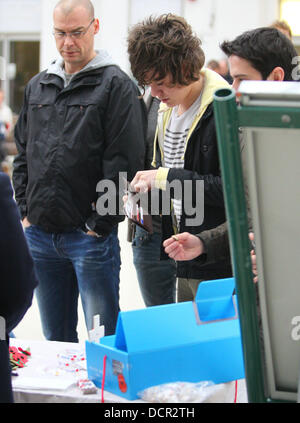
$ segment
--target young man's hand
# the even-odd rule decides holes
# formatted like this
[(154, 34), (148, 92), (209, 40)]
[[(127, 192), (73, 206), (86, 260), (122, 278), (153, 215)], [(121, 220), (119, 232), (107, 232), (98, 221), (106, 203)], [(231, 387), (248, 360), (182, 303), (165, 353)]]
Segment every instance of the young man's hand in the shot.
[[(204, 245), (200, 238), (196, 237), (196, 236), (186, 232), (171, 236), (169, 239), (164, 241), (163, 245), (166, 253), (171, 258), (177, 261), (186, 261), (191, 260), (195, 258), (204, 253)], [(252, 271), (254, 275), (253, 281), (256, 283), (258, 282), (257, 270), (256, 259), (256, 254), (254, 249), (252, 249), (251, 252)], [(251, 231), (249, 234), (249, 239), (254, 243), (254, 235)]]
[(186, 232), (175, 235), (170, 238), (164, 241), (163, 245), (165, 249), (165, 251), (170, 257), (176, 261), (182, 261), (191, 260), (201, 255), (204, 251), (204, 245), (200, 239), (194, 235), (189, 233)]
[(156, 176), (158, 171), (157, 169), (153, 169), (153, 170), (140, 171), (136, 173), (135, 178), (131, 181), (130, 185), (135, 192), (147, 192), (153, 188), (154, 186)]

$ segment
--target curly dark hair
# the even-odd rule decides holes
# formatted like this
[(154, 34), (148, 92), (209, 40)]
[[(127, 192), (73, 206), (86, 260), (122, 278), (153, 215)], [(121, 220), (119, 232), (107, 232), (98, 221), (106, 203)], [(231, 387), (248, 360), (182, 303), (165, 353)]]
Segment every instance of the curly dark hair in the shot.
[(198, 80), (200, 76), (200, 72), (205, 62), (205, 56), (201, 46), (201, 41), (193, 32), (191, 27), (184, 18), (171, 14), (165, 14), (158, 17), (151, 16), (143, 21), (135, 25), (129, 30), (128, 39), (128, 51), (132, 74), (142, 88), (152, 81), (158, 81), (164, 79), (168, 73), (171, 75), (173, 84), (186, 85)]

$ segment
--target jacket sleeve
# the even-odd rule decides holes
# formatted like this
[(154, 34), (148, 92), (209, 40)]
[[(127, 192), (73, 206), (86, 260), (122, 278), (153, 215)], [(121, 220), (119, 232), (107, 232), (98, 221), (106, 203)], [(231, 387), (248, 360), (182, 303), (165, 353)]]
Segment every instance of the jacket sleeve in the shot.
[(1, 260), (0, 264), (1, 284), (0, 307), (0, 315), (5, 319), (6, 325), (6, 331), (9, 332), (20, 322), (32, 302), (33, 292), (37, 284), (33, 261), (29, 251), (20, 220), (20, 216), (15, 202), (13, 198), (13, 193), (9, 178), (4, 174), (0, 174), (0, 209), (1, 217), (0, 238)]
[(213, 229), (204, 231), (196, 235), (204, 244), (205, 252), (203, 255), (199, 256), (199, 260), (205, 262), (205, 264), (209, 264), (223, 260), (227, 259), (230, 255), (230, 247), (229, 243), (228, 226), (226, 221), (224, 223)]
[[(145, 105), (138, 89), (132, 81), (128, 78), (114, 77), (110, 89), (109, 99), (104, 119), (105, 131), (105, 150), (103, 156), (102, 164), (103, 174), (102, 179), (110, 181), (114, 183), (115, 191), (110, 199), (109, 192), (99, 191), (98, 194), (99, 197), (96, 205), (97, 213), (95, 213), (87, 220), (87, 226), (98, 233), (103, 234), (109, 233), (113, 226), (124, 219), (122, 198), (123, 194), (123, 189), (119, 184), (119, 176), (122, 172), (126, 180), (131, 181), (138, 170), (144, 169), (145, 161), (146, 132), (147, 128), (147, 114)], [(100, 209), (102, 204), (101, 196), (106, 196), (116, 207), (115, 212), (104, 212)]]
[(175, 180), (181, 181), (184, 187), (184, 181), (190, 181), (192, 189), (192, 198), (195, 199), (197, 190), (197, 181), (203, 181), (204, 185), (204, 200), (206, 205), (208, 206), (224, 208), (224, 202), (222, 182), (221, 176), (209, 174), (202, 175), (196, 172), (184, 169), (170, 168), (168, 174), (167, 179), (170, 184)]
[[(206, 263), (213, 263), (219, 260), (227, 259), (230, 254), (230, 248), (228, 228), (228, 224), (229, 223), (225, 222), (213, 229), (204, 231), (195, 236), (199, 237), (204, 244), (205, 252), (202, 256), (204, 257), (199, 256), (199, 260), (200, 260)], [(245, 152), (245, 148), (244, 139), (241, 131), (239, 135), (240, 141), (241, 161), (243, 170), (244, 180), (244, 188), (248, 221), (248, 228), (250, 232), (252, 229), (252, 221), (250, 207), (248, 188), (246, 173)]]
[(14, 160), (13, 167), (13, 177), (12, 177), (15, 194), (15, 198), (19, 208), (21, 215), (22, 219), (27, 216), (26, 189), (28, 179), (27, 168), (26, 150), (27, 136), (27, 94), (28, 86), (25, 91), (23, 106), (14, 130), (16, 147), (18, 152)]

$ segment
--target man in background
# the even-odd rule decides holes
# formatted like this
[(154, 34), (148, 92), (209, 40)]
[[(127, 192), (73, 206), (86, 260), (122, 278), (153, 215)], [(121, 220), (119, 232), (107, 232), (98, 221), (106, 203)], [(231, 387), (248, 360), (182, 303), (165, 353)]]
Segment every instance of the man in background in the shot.
[(212, 59), (207, 63), (206, 67), (212, 70), (213, 70), (223, 77), (229, 84), (232, 84), (232, 80), (231, 76), (229, 72), (228, 63), (226, 59), (219, 60), (219, 61)]
[(287, 23), (286, 21), (280, 20), (276, 20), (269, 26), (272, 28), (278, 29), (280, 31), (291, 40), (292, 40), (292, 32), (291, 28)]

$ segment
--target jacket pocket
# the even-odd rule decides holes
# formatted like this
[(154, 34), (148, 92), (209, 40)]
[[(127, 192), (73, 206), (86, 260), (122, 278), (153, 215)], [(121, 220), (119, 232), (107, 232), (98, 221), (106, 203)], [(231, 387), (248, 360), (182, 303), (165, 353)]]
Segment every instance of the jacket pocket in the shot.
[(48, 123), (51, 117), (51, 112), (53, 105), (52, 103), (48, 102), (40, 102), (32, 100), (31, 100), (28, 105), (29, 111), (29, 118), (32, 120), (31, 124), (37, 127), (41, 125), (43, 126)]
[(28, 119), (29, 123), (28, 127), (30, 131), (29, 138), (34, 139), (38, 138), (41, 132), (47, 131), (49, 124), (51, 120), (51, 114), (53, 107), (53, 103), (47, 100), (35, 99), (34, 98), (29, 100), (28, 107)]
[(79, 99), (70, 99), (66, 107), (63, 129), (65, 134), (74, 134), (73, 140), (69, 140), (71, 148), (76, 150), (84, 140), (85, 145), (87, 150), (91, 151), (93, 150), (95, 154), (102, 154), (99, 148), (103, 143), (104, 131), (100, 114), (98, 110), (98, 106), (92, 99), (89, 101), (82, 101)]

